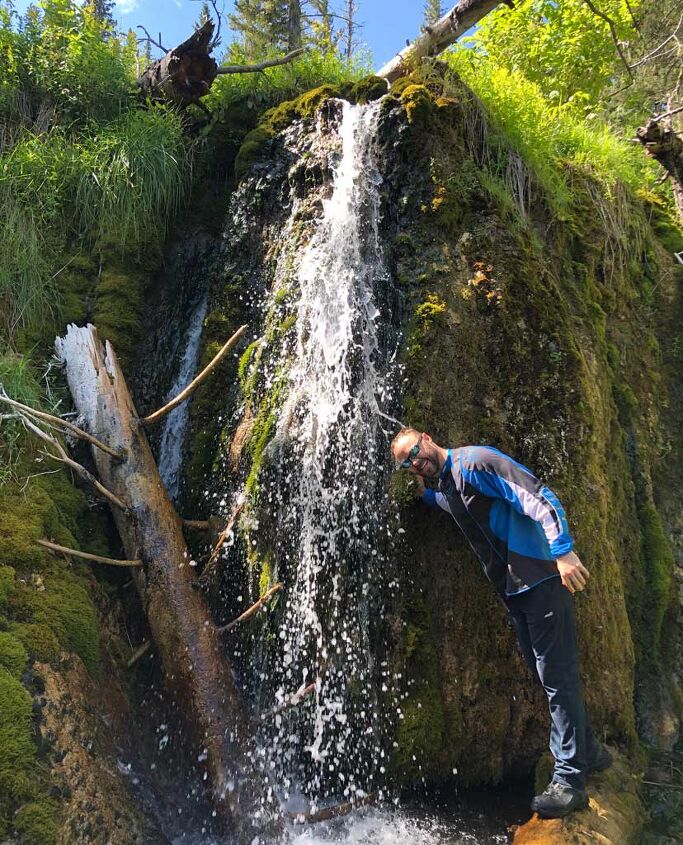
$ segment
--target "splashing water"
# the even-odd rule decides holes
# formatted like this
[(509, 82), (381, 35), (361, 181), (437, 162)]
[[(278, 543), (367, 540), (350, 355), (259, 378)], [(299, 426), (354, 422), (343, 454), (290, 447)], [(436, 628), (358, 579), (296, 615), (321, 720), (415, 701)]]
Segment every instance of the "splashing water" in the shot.
[[(158, 469), (170, 498), (174, 502), (178, 496), (180, 480), (180, 468), (182, 460), (182, 450), (189, 417), (189, 406), (187, 400), (169, 413), (165, 418), (159, 445)], [(196, 307), (191, 316), (185, 338), (185, 344), (177, 376), (164, 401), (168, 402), (184, 389), (194, 376), (197, 363), (204, 319), (207, 311), (207, 300), (206, 295)]]
[(304, 798), (313, 804), (324, 798), (354, 799), (378, 788), (386, 765), (378, 688), (383, 667), (374, 663), (372, 637), (381, 598), (387, 530), (382, 512), (384, 506), (388, 445), (378, 419), (379, 404), (390, 400), (392, 377), (389, 358), (379, 341), (380, 297), (389, 284), (378, 233), (380, 176), (372, 154), (378, 104), (362, 107), (344, 103), (340, 128), (342, 151), (321, 219), (300, 260), (295, 278), (299, 288), (296, 346), (274, 442), (280, 450), (268, 495), (277, 505), (277, 576), (287, 582), (286, 602), (281, 616), (277, 647), (265, 653), (260, 671), (265, 680), (259, 695), (263, 710), (282, 703), (293, 693), (315, 682), (315, 692), (309, 700), (275, 718), (274, 725), (264, 728), (263, 746), (270, 748), (271, 762), (286, 802)]

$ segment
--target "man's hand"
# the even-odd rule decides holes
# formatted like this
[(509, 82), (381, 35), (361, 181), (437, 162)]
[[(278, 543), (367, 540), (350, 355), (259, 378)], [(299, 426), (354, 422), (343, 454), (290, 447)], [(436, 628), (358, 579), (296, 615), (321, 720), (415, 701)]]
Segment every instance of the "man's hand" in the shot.
[(583, 590), (589, 577), (589, 572), (583, 565), (577, 555), (573, 552), (570, 552), (557, 558), (556, 561), (563, 585), (572, 593)]

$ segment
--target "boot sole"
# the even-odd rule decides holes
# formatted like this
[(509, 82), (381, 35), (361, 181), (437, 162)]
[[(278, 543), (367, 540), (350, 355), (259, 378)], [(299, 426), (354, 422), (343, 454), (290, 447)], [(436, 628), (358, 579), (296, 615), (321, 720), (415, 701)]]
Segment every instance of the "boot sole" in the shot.
[(586, 809), (589, 805), (588, 800), (587, 802), (554, 812), (542, 810), (534, 810), (533, 806), (532, 809), (538, 814), (540, 818), (545, 819), (562, 818), (576, 811)]

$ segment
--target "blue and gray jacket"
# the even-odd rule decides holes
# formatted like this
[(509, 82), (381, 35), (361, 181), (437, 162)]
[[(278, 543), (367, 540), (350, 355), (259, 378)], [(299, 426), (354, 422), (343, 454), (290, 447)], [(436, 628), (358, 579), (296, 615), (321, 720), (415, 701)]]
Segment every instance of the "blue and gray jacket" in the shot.
[(423, 500), (428, 504), (440, 507), (451, 515), (468, 540), (487, 576), (501, 596), (509, 596), (528, 590), (542, 581), (559, 575), (555, 559), (573, 549), (573, 544), (562, 505), (554, 493), (546, 487), (525, 467), (495, 448), (484, 446), (466, 446), (448, 450), (448, 457), (440, 474), (438, 490), (425, 490)]

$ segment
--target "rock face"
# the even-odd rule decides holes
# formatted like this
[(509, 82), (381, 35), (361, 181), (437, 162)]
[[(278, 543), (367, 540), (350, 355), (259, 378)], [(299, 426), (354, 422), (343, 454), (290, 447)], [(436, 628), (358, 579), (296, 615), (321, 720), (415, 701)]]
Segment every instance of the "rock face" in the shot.
[(69, 845), (167, 845), (168, 841), (140, 805), (140, 793), (135, 790), (131, 773), (121, 759), (122, 754), (131, 751), (115, 747), (114, 738), (124, 738), (129, 732), (132, 715), (124, 692), (111, 677), (98, 682), (94, 681), (78, 656), (64, 654), (56, 664), (37, 664), (34, 668), (43, 680), (44, 692), (39, 698), (42, 736), (51, 746), (53, 789), (61, 796), (63, 810), (56, 842)]
[[(479, 105), (457, 79), (403, 80), (382, 101), (377, 140), (383, 183), (380, 234), (390, 279), (382, 281), (382, 319), (388, 333), (400, 333), (404, 390), (395, 415), (450, 447), (475, 442), (495, 445), (529, 466), (562, 498), (581, 558), (591, 572), (590, 588), (576, 598), (586, 699), (593, 723), (602, 737), (627, 750), (635, 748), (639, 727), (647, 739), (671, 746), (680, 725), (680, 606), (672, 585), (676, 557), (680, 567), (681, 475), (680, 355), (676, 325), (681, 316), (680, 273), (661, 237), (675, 237), (655, 204), (614, 185), (609, 193), (589, 172), (571, 172), (572, 201), (565, 209), (493, 130)], [(301, 120), (284, 132), (254, 130), (242, 161), (243, 182), (235, 194), (222, 259), (226, 270), (213, 287), (204, 354), (239, 321), (248, 320), (256, 341), (224, 376), (232, 387), (222, 395), (197, 394), (191, 450), (188, 503), (198, 507), (208, 494), (222, 496), (246, 483), (249, 503), (234, 546), (205, 585), (219, 617), (228, 621), (242, 609), (231, 604), (236, 581), (254, 594), (272, 581), (277, 542), (258, 483), (274, 453), (269, 449), (283, 397), (272, 390), (272, 378), (291, 356), (293, 320), (274, 268), (280, 251), (305, 247), (328, 190), (336, 152), (334, 102), (322, 100), (322, 109), (306, 118), (300, 102), (287, 113)], [(408, 785), (420, 779), (467, 784), (493, 782), (531, 769), (547, 744), (547, 706), (519, 657), (506, 617), (465, 543), (447, 517), (415, 504), (405, 479), (395, 477), (387, 522), (402, 529), (393, 553), (399, 590), (382, 619), (377, 642), (392, 642), (390, 662), (404, 685), (391, 773), (397, 782)], [(597, 788), (589, 819), (577, 818), (572, 837), (586, 824), (606, 841), (627, 842), (608, 827), (599, 806), (606, 805), (633, 830), (642, 816), (624, 763)], [(620, 807), (618, 778), (629, 784), (628, 807)], [(300, 213), (283, 237), (282, 226), (294, 204)], [(258, 305), (270, 295), (275, 304), (266, 320)], [(329, 127), (329, 146), (319, 144), (321, 122)], [(234, 432), (240, 446), (227, 449)]]

